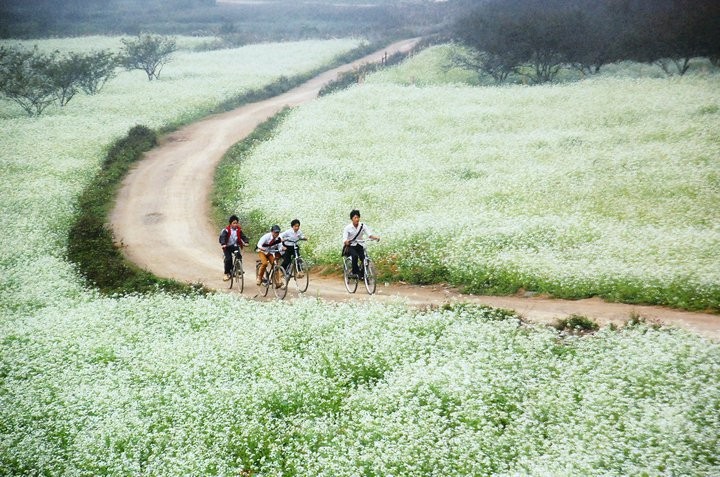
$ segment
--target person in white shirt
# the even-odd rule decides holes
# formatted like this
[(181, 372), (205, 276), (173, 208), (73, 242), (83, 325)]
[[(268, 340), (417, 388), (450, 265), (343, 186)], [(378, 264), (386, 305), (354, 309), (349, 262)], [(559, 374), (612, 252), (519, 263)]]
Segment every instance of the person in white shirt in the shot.
[(277, 256), (279, 256), (282, 250), (282, 241), (279, 236), (281, 230), (278, 225), (273, 225), (268, 233), (263, 235), (258, 242), (257, 248), (261, 263), (256, 281), (257, 285), (261, 285), (261, 281), (266, 269), (269, 264), (273, 263)]
[(300, 254), (299, 243), (300, 240), (307, 240), (307, 238), (300, 229), (300, 222), (298, 218), (291, 221), (291, 228), (286, 231), (281, 233), (280, 237), (285, 248), (285, 252), (283, 256), (283, 260), (282, 267), (287, 270), (294, 255), (294, 248), (297, 247), (299, 257)]
[(352, 260), (352, 278), (364, 279), (358, 263), (364, 260), (364, 247), (357, 241), (364, 241), (366, 237), (367, 239), (379, 241), (380, 237), (374, 234), (372, 230), (365, 224), (360, 222), (360, 211), (355, 209), (350, 212), (351, 223), (346, 226), (343, 231), (343, 243), (345, 249)]

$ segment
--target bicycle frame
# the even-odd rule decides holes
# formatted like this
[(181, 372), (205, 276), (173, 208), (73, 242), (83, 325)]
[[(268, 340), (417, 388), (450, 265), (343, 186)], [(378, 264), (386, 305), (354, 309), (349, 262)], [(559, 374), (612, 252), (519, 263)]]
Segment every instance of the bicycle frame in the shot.
[(236, 282), (240, 293), (242, 293), (244, 288), (244, 271), (242, 257), (242, 251), (239, 247), (237, 251), (232, 252), (232, 264), (229, 283), (229, 288), (232, 289), (235, 281)]
[[(281, 299), (281, 300), (286, 296), (288, 280), (285, 271), (279, 262), (279, 258), (276, 253), (273, 253), (273, 258), (272, 262), (268, 264), (263, 275), (260, 287), (264, 289), (263, 296), (267, 296), (270, 288), (272, 286), (276, 298)], [(256, 276), (261, 265), (261, 260), (256, 260)], [(276, 276), (276, 280), (272, 278)], [(276, 275), (280, 275), (277, 278)]]
[[(364, 255), (361, 266), (363, 271), (363, 279), (367, 292), (371, 295), (375, 293), (376, 289), (376, 273), (374, 263), (371, 257), (365, 240), (358, 240), (355, 242), (363, 247)], [(351, 263), (352, 265), (352, 257), (343, 257), (344, 279), (346, 288), (349, 293), (353, 293), (356, 291), (359, 278), (351, 278), (350, 275), (352, 272)]]
[(299, 244), (295, 241), (287, 241), (282, 243), (289, 249), (292, 248), (292, 256), (286, 272), (286, 281), (289, 282), (292, 278), (295, 283), (297, 289), (299, 293), (303, 293), (307, 290), (309, 283), (309, 274), (307, 269), (306, 269), (304, 260), (299, 256)]

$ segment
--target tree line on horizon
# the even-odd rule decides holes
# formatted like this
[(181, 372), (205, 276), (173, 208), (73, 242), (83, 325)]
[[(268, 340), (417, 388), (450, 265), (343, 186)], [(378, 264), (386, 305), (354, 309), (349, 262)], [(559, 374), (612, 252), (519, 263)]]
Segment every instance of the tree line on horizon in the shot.
[(718, 67), (720, 61), (720, 1), (714, 0), (489, 0), (474, 6), (453, 26), (451, 36), (462, 44), (469, 46), (472, 53), (455, 58), (456, 64), (491, 76), (497, 82), (503, 82), (512, 74), (521, 74), (534, 83), (552, 82), (561, 68), (570, 66), (586, 74), (598, 73), (603, 65), (624, 60), (659, 64), (667, 74), (685, 74), (692, 58), (705, 57)]

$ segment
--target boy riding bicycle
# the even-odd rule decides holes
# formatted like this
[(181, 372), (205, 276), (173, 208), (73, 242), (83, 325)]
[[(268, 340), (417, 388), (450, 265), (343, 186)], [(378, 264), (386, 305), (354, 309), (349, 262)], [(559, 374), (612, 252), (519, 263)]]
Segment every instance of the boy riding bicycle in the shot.
[(357, 242), (362, 241), (366, 237), (372, 240), (380, 241), (380, 237), (373, 234), (372, 230), (365, 224), (360, 222), (360, 211), (356, 209), (350, 212), (351, 223), (346, 226), (343, 231), (343, 237), (344, 253), (351, 257), (352, 261), (352, 273), (351, 278), (363, 279), (363, 274), (358, 263), (362, 263), (365, 257), (365, 252), (363, 246)]
[(241, 251), (239, 250), (248, 244), (249, 238), (243, 233), (239, 223), (239, 219), (235, 214), (229, 217), (229, 225), (221, 230), (219, 238), (219, 242), (222, 248), (224, 256), (224, 274), (223, 281), (229, 281), (233, 262), (232, 253)]
[(283, 258), (282, 267), (288, 272), (290, 264), (294, 255), (294, 248), (297, 248), (298, 258), (300, 255), (299, 240), (307, 240), (307, 238), (300, 230), (300, 222), (297, 218), (291, 221), (291, 228), (281, 234), (280, 237), (285, 247), (285, 251)]
[[(259, 287), (262, 283), (262, 279), (269, 264), (273, 264), (277, 256), (281, 255), (282, 249), (282, 239), (279, 237), (280, 233), (280, 227), (277, 225), (273, 225), (268, 233), (263, 235), (258, 242), (257, 247), (259, 257), (261, 262), (256, 279), (256, 282)], [(276, 287), (280, 286), (280, 284), (276, 283)]]

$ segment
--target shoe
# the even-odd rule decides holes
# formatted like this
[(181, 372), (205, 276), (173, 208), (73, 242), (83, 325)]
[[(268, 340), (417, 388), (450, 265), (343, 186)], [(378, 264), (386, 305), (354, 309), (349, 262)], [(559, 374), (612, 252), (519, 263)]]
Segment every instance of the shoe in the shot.
[(284, 285), (281, 283), (276, 283), (275, 286), (276, 289), (278, 289), (282, 287)]
[(228, 274), (224, 274), (223, 279), (223, 281), (228, 281), (230, 279), (230, 275)]
[(297, 278), (301, 278), (300, 279), (304, 278), (305, 273), (301, 271), (297, 273)]
[(257, 279), (256, 282), (257, 286), (261, 286), (262, 285), (262, 281), (259, 279)]
[(353, 279), (358, 279), (358, 275), (353, 273), (350, 273), (348, 276), (348, 278)]
[(364, 280), (364, 275), (358, 275), (358, 280)]

